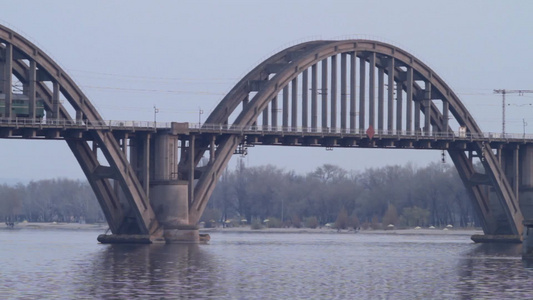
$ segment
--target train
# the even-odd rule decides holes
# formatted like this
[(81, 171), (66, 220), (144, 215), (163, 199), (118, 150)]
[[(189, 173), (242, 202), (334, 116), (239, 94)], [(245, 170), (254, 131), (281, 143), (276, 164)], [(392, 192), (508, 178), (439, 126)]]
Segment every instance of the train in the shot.
[[(11, 108), (12, 112), (11, 116), (18, 118), (29, 118), (29, 96), (22, 94), (17, 94), (13, 93), (12, 96), (12, 106)], [(37, 98), (36, 101), (35, 114), (35, 118), (41, 119), (45, 116), (44, 103), (43, 98)], [(5, 118), (5, 94), (0, 94), (0, 118)]]

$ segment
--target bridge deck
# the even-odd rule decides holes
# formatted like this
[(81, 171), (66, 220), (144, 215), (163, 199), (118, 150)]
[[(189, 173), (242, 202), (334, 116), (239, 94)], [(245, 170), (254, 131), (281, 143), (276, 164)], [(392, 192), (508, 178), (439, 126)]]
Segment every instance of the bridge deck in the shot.
[(390, 131), (384, 130), (373, 133), (371, 137), (365, 130), (356, 129), (352, 130), (348, 129), (312, 128), (291, 127), (251, 126), (239, 127), (230, 125), (206, 124), (199, 126), (195, 124), (189, 124), (189, 132), (193, 134), (208, 134), (213, 135), (237, 134), (242, 136), (246, 144), (251, 145), (307, 146), (330, 147), (394, 148), (427, 149), (448, 149), (452, 148), (468, 150), (469, 146), (474, 142), (484, 142), (490, 144), (492, 148), (514, 146), (533, 143), (533, 135), (508, 134), (490, 133), (476, 134), (466, 133), (460, 134), (452, 132), (437, 132), (425, 133), (421, 131)]
[[(187, 130), (181, 130), (183, 134), (218, 136), (229, 135), (238, 135), (243, 137), (243, 141), (247, 146), (260, 145), (337, 147), (390, 148), (431, 149), (469, 149), (469, 145), (474, 142), (484, 142), (490, 144), (492, 148), (507, 147), (533, 143), (533, 135), (527, 134), (516, 134), (486, 133), (480, 134), (449, 132), (435, 132), (427, 133), (420, 131), (377, 131), (370, 136), (365, 130), (356, 129), (304, 128), (299, 127), (247, 126), (239, 126), (219, 124), (196, 124), (188, 123)], [(68, 120), (58, 120), (0, 119), (0, 138), (43, 139), (54, 139), (77, 138), (91, 139), (89, 132), (96, 130), (113, 131), (131, 135), (142, 133), (170, 132), (172, 128), (171, 123), (165, 122), (124, 121), (78, 122)]]
[(46, 120), (17, 118), (19, 119), (0, 119), (0, 138), (44, 139), (54, 139), (77, 138), (91, 139), (87, 133), (97, 130), (110, 131), (114, 131), (126, 133), (147, 132), (168, 131), (171, 127), (170, 123), (164, 122), (124, 121), (112, 121), (90, 122), (67, 120)]

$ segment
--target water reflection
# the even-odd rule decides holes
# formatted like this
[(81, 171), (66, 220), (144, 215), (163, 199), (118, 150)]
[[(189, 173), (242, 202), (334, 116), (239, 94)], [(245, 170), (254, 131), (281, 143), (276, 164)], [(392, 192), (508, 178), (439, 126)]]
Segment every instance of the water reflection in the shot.
[[(493, 243), (491, 244), (480, 244), (472, 251), (467, 255), (473, 258), (487, 258), (506, 259), (504, 258), (513, 259), (517, 259), (522, 256), (522, 244), (505, 244)], [(522, 259), (522, 266), (527, 269), (533, 269), (533, 259)]]
[(512, 257), (514, 258), (521, 257), (522, 251), (522, 244), (489, 243), (483, 244), (477, 244), (468, 255), (471, 257)]
[(181, 245), (175, 244), (173, 245), (102, 245), (103, 250), (90, 259), (90, 265), (87, 270), (85, 265), (80, 265), (78, 271), (86, 279), (79, 281), (84, 284), (79, 290), (96, 298), (128, 298), (142, 295), (162, 299), (169, 295), (173, 298), (204, 298), (220, 294), (220, 287), (216, 287), (216, 280), (214, 276), (218, 271), (209, 254), (202, 250), (200, 245), (188, 244)]
[(22, 231), (16, 234), (0, 234), (0, 252), (0, 299), (128, 299), (133, 298), (156, 299), (246, 299), (250, 298), (281, 299), (463, 299), (479, 298), (486, 299), (530, 298), (533, 271), (521, 258), (521, 245), (487, 244), (474, 244), (465, 236), (412, 236), (368, 234), (214, 234), (210, 245), (103, 245), (94, 243), (94, 233), (76, 232)]
[(502, 244), (493, 243), (489, 244), (482, 244), (476, 245), (472, 250), (465, 254), (465, 258), (460, 261), (458, 268), (460, 279), (456, 285), (457, 290), (463, 299), (469, 299), (474, 295), (477, 297), (491, 299), (514, 298), (526, 298), (530, 293), (529, 289), (525, 289), (523, 285), (532, 275), (531, 271), (524, 268), (523, 262), (521, 258), (522, 248), (522, 244)]
[(529, 259), (523, 259), (522, 261), (524, 268), (528, 269), (532, 269), (533, 271), (533, 259), (531, 258)]

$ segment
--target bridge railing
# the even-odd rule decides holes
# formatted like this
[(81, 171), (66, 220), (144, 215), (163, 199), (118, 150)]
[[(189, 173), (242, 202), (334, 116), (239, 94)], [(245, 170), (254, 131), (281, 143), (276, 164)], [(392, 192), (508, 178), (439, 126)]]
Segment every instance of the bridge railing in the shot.
[[(246, 126), (226, 124), (207, 124), (189, 123), (189, 128), (201, 131), (216, 131), (222, 133), (238, 133), (242, 134), (251, 133), (274, 134), (304, 134), (311, 135), (315, 134), (342, 135), (350, 135), (354, 136), (365, 137), (369, 135), (366, 129), (347, 129), (323, 127), (314, 128), (304, 127), (291, 127), (264, 125), (246, 125)], [(507, 133), (505, 134), (492, 132), (478, 133), (448, 131), (450, 132), (434, 132), (436, 131), (427, 132), (420, 130), (375, 130), (372, 135), (376, 138), (386, 137), (388, 138), (396, 136), (399, 137), (426, 137), (443, 138), (474, 139), (524, 139), (526, 140), (533, 139), (533, 134), (525, 134)]]
[(46, 127), (53, 128), (57, 127), (73, 129), (79, 128), (80, 129), (137, 129), (145, 129), (168, 128), (171, 126), (170, 122), (137, 121), (113, 120), (92, 121), (86, 120), (53, 119), (9, 118), (0, 118), (0, 126), (5, 127), (37, 127), (41, 128)]
[[(0, 127), (6, 127), (55, 128), (94, 130), (145, 130), (168, 129), (172, 126), (170, 122), (137, 121), (127, 120), (104, 120), (100, 121), (57, 119), (0, 118)], [(265, 125), (252, 125), (210, 124), (188, 123), (188, 129), (193, 130), (237, 134), (243, 134), (250, 133), (260, 134), (299, 135), (304, 134), (310, 136), (317, 134), (324, 135), (356, 136), (362, 138), (368, 136), (367, 129), (350, 129), (322, 127), (313, 128), (307, 127), (293, 127)], [(442, 132), (438, 132), (432, 131), (428, 133), (421, 130), (375, 130), (372, 135), (376, 138), (406, 137), (423, 138), (447, 138), (477, 140), (533, 140), (533, 134), (501, 133), (492, 132), (476, 133), (456, 131)]]

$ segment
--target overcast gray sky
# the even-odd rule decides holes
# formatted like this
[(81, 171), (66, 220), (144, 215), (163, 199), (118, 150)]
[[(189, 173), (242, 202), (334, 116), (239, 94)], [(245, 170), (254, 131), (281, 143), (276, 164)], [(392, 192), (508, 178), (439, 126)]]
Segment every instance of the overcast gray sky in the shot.
[[(300, 1), (295, 0), (243, 1), (56, 1), (1, 0), (0, 23), (17, 31), (40, 47), (66, 70), (107, 120), (153, 120), (153, 105), (159, 108), (158, 121), (198, 122), (200, 108), (204, 111), (203, 120), (241, 77), (267, 57), (293, 44), (314, 39), (370, 38), (392, 43), (412, 53), (435, 70), (458, 94), (484, 131), (501, 132), (501, 95), (493, 95), (493, 89), (533, 89), (533, 40), (532, 1)], [(419, 166), (441, 159), (439, 151), (337, 149), (333, 151), (318, 149), (279, 147), (253, 148), (244, 161), (250, 166), (270, 163), (297, 172), (308, 172), (325, 163), (337, 164), (349, 170), (412, 162)], [(64, 142), (46, 141), (1, 140), (0, 154), (3, 158), (0, 178), (35, 179), (59, 177), (83, 178), (83, 173)], [(533, 94), (508, 96), (506, 132), (523, 133), (523, 119), (530, 124), (525, 131), (533, 134)]]

